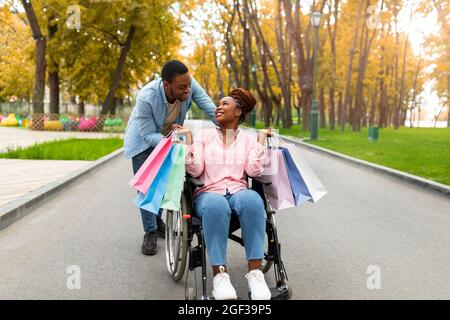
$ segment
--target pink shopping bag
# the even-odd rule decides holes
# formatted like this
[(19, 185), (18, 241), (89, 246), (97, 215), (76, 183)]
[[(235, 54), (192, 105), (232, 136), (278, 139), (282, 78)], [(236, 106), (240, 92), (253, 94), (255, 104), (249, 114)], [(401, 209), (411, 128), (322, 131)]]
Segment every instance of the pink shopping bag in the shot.
[(172, 132), (169, 135), (162, 139), (158, 145), (157, 145), (129, 183), (129, 185), (144, 194), (146, 194), (151, 184), (155, 178), (166, 157), (170, 154), (169, 152), (173, 143), (172, 136)]
[(262, 182), (269, 182), (272, 184), (263, 186), (264, 191), (273, 209), (278, 210), (291, 208), (296, 206), (296, 205), (290, 182), (286, 165), (283, 156), (282, 149), (268, 149), (268, 154), (270, 153), (271, 158), (277, 162), (275, 169), (278, 170), (274, 173), (264, 171), (261, 176), (256, 179)]

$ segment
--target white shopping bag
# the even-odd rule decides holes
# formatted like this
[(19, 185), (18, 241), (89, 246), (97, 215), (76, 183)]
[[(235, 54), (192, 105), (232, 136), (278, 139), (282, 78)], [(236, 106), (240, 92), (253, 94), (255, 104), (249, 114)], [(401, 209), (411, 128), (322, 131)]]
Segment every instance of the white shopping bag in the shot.
[(288, 144), (282, 141), (281, 146), (287, 149), (292, 157), (293, 162), (294, 161), (296, 168), (300, 174), (303, 183), (306, 187), (311, 197), (311, 202), (315, 203), (321, 199), (327, 192), (315, 173), (301, 154), (301, 150), (297, 147), (292, 144)]

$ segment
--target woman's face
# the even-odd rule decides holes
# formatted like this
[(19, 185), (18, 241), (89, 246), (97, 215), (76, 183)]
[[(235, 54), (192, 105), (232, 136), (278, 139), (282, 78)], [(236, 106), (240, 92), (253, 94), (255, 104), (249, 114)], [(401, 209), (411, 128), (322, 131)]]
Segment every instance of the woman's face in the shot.
[(234, 99), (228, 96), (227, 97), (223, 97), (220, 101), (215, 113), (215, 115), (216, 119), (219, 124), (229, 124), (234, 122), (236, 120), (238, 124), (239, 123), (239, 119), (242, 113), (242, 109), (238, 108), (237, 104)]

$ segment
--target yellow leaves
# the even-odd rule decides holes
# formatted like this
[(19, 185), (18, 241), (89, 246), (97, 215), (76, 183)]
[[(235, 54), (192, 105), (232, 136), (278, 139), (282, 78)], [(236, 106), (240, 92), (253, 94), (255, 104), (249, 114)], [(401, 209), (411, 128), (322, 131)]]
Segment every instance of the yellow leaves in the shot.
[(23, 21), (19, 15), (13, 15), (5, 6), (0, 9), (0, 35), (0, 97), (7, 100), (12, 99), (23, 99), (30, 100), (32, 93), (34, 65), (33, 55), (34, 45), (29, 28)]

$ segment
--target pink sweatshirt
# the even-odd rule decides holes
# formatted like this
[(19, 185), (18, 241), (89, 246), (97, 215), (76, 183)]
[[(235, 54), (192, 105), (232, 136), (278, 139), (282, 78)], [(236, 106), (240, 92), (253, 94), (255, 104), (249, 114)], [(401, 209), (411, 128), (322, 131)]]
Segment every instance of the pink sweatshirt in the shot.
[(233, 143), (227, 147), (223, 142), (221, 132), (216, 128), (200, 130), (194, 138), (193, 144), (187, 147), (186, 158), (186, 172), (194, 177), (198, 177), (204, 184), (204, 186), (195, 190), (194, 196), (201, 192), (211, 192), (225, 195), (227, 190), (232, 194), (240, 190), (249, 188), (244, 173), (251, 177), (256, 177), (261, 175), (263, 168), (265, 149), (257, 140), (255, 136), (239, 130)]

